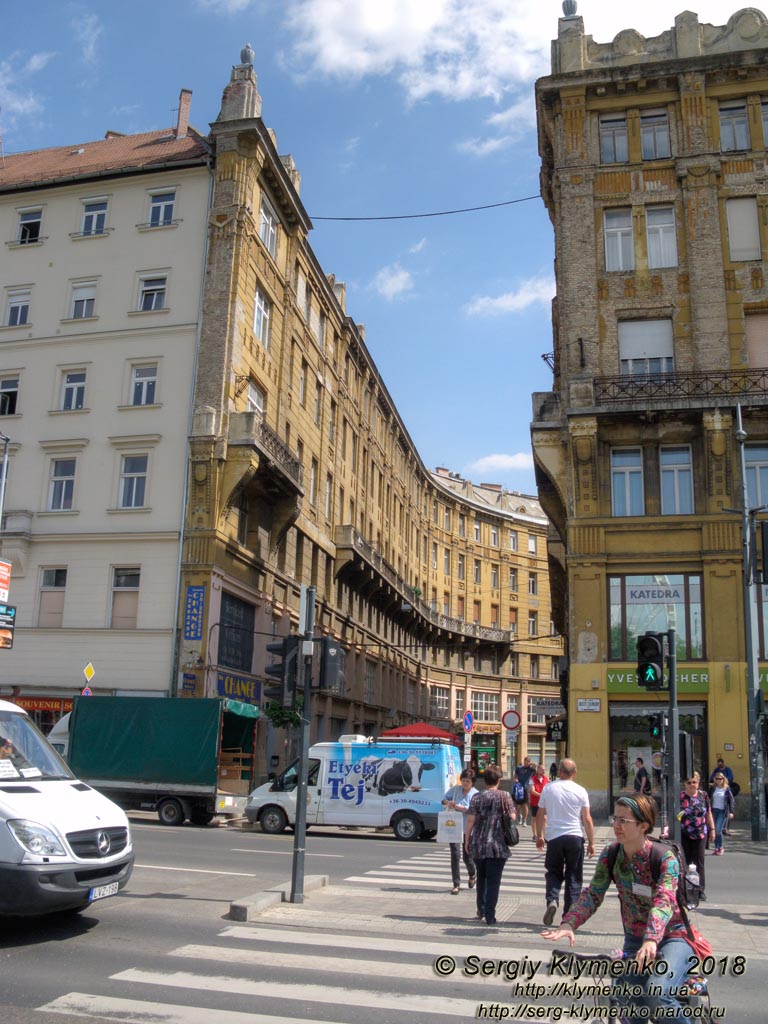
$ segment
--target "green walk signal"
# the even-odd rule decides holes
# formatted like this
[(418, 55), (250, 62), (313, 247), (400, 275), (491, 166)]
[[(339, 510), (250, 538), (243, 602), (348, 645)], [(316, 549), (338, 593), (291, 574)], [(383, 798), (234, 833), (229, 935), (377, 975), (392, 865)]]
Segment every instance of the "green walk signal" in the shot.
[(660, 690), (664, 685), (663, 662), (663, 634), (647, 633), (645, 635), (637, 637), (637, 675), (638, 685), (651, 690)]

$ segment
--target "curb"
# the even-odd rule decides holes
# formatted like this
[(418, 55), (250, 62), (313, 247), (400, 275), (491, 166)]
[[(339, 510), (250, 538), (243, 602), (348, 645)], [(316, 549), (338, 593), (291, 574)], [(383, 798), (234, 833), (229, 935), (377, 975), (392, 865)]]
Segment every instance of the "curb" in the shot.
[[(242, 922), (247, 922), (253, 920), (260, 914), (278, 904), (290, 902), (291, 882), (286, 882), (235, 901), (230, 904), (229, 919)], [(305, 895), (308, 892), (329, 886), (330, 880), (329, 875), (307, 875), (304, 880), (303, 890)]]

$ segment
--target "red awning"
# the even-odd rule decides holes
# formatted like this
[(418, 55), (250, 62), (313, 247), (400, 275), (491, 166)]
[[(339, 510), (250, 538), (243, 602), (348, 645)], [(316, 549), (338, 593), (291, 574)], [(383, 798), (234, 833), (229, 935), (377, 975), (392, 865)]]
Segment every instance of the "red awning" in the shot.
[(456, 745), (460, 747), (462, 741), (457, 735), (435, 726), (425, 723), (415, 723), (384, 731), (379, 734), (383, 738), (426, 738), (430, 739), (435, 738), (449, 740)]

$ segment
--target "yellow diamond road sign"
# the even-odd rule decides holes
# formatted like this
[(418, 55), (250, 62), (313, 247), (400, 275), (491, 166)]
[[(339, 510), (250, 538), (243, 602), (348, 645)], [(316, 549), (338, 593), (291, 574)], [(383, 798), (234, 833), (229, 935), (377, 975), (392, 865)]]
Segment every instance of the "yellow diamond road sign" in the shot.
[(84, 668), (83, 673), (87, 682), (90, 683), (93, 678), (95, 674), (95, 669), (90, 661)]

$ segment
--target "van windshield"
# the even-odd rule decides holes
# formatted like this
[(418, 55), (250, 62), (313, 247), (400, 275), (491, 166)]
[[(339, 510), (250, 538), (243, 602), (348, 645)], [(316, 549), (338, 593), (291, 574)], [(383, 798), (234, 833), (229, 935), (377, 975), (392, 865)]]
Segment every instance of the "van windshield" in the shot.
[[(289, 792), (297, 788), (300, 763), (298, 758), (286, 768), (279, 779), (279, 788), (284, 791)], [(308, 766), (308, 785), (313, 786), (317, 785), (320, 762), (318, 759), (309, 759)]]
[(31, 720), (24, 714), (0, 710), (0, 784), (11, 781), (63, 779), (70, 779), (74, 777), (66, 764), (53, 750)]

